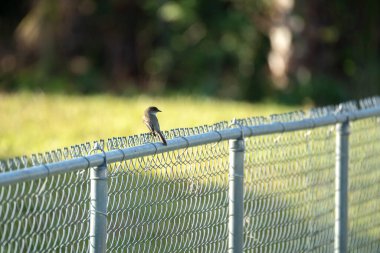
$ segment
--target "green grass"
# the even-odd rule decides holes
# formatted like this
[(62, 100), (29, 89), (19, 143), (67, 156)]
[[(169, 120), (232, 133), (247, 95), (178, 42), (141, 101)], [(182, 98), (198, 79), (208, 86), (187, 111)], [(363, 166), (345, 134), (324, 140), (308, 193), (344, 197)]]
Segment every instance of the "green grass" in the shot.
[(0, 94), (0, 159), (5, 159), (10, 157), (47, 151), (75, 144), (118, 136), (128, 136), (143, 133), (147, 131), (141, 120), (143, 111), (147, 106), (154, 105), (164, 111), (158, 115), (162, 130), (168, 130), (173, 128), (188, 127), (215, 123), (220, 121), (253, 116), (265, 116), (271, 114), (291, 111), (297, 108), (270, 103), (252, 104), (248, 103), (186, 96), (158, 97), (137, 96), (133, 97), (119, 97), (108, 95), (82, 96), (35, 94), (31, 93)]

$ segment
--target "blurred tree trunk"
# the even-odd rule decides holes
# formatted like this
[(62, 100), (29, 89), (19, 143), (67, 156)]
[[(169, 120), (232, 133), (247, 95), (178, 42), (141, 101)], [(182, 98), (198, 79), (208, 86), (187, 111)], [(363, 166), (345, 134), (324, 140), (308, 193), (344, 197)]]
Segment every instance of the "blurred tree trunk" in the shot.
[(59, 19), (58, 14), (58, 1), (44, 0), (37, 0), (33, 2), (30, 12), (22, 19), (17, 28), (15, 35), (19, 56), (24, 64), (34, 60), (38, 61), (39, 71), (42, 75), (50, 73), (55, 63), (55, 33)]
[(106, 16), (105, 23), (104, 29), (102, 32), (104, 35), (106, 68), (109, 73), (112, 80), (114, 80), (109, 84), (113, 90), (121, 90), (128, 85), (143, 85), (143, 64), (142, 59), (146, 49), (148, 48), (142, 48), (139, 44), (139, 36), (143, 27), (141, 23), (144, 16), (139, 4), (132, 0), (130, 1), (122, 1), (110, 4), (111, 10), (111, 14)]

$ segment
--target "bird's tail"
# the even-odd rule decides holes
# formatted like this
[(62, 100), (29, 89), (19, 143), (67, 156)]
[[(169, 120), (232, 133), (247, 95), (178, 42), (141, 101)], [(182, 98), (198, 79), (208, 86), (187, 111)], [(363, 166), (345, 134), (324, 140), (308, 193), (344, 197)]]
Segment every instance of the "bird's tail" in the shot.
[(165, 145), (166, 147), (167, 143), (167, 142), (161, 131), (157, 131), (158, 134), (160, 138), (163, 143), (163, 145)]

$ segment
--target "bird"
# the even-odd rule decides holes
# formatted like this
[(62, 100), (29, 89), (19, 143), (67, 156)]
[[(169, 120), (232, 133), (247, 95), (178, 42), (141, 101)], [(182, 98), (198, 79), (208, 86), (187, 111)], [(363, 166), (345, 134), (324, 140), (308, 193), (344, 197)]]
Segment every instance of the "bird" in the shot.
[(149, 106), (144, 112), (143, 121), (153, 135), (156, 136), (157, 133), (162, 142), (166, 147), (167, 143), (167, 142), (160, 129), (160, 128), (157, 116), (155, 115), (159, 112), (161, 112), (158, 108), (154, 106)]

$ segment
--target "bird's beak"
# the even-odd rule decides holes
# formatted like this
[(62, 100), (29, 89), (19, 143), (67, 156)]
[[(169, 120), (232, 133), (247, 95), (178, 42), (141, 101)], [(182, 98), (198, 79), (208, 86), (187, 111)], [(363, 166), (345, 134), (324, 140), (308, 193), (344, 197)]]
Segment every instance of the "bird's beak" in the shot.
[(158, 109), (158, 112), (162, 112), (162, 111)]

